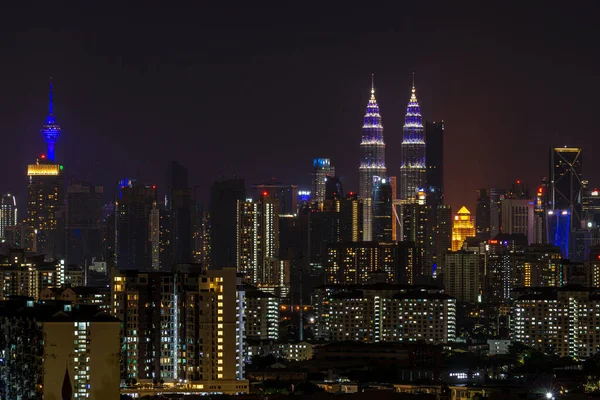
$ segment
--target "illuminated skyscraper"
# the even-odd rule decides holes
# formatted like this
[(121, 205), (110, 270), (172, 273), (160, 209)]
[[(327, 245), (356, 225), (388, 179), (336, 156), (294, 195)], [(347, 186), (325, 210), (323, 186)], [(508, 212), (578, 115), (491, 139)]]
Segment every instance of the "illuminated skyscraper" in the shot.
[(383, 135), (383, 130), (382, 121), (378, 105), (376, 101), (373, 82), (372, 81), (371, 95), (367, 107), (362, 130), (362, 138), (360, 146), (361, 156), (361, 160), (359, 170), (359, 198), (363, 199), (364, 203), (363, 218), (363, 240), (368, 241), (372, 240), (372, 206), (373, 186), (376, 180), (386, 177), (385, 154), (385, 145)]
[(52, 84), (52, 80), (50, 77), (49, 88), (49, 112), (43, 125), (41, 131), (43, 137), (47, 144), (47, 156), (49, 160), (54, 161), (55, 159), (55, 144), (61, 132), (61, 128), (56, 122), (55, 117), (53, 113), (53, 99)]
[(316, 204), (321, 211), (325, 200), (326, 190), (326, 178), (335, 176), (335, 169), (329, 158), (313, 158), (312, 189), (312, 202)]
[(403, 131), (403, 139), (401, 147), (400, 190), (400, 200), (406, 203), (415, 202), (418, 190), (425, 187), (426, 177), (425, 140), (420, 107), (418, 103), (413, 79), (412, 93), (408, 104)]
[(27, 249), (38, 254), (44, 254), (51, 258), (55, 257), (55, 236), (57, 224), (56, 215), (60, 205), (60, 187), (62, 179), (62, 173), (63, 167), (49, 160), (44, 154), (37, 159), (36, 164), (32, 164), (28, 165), (28, 193), (27, 226), (28, 232)]
[(5, 234), (4, 232), (6, 227), (11, 227), (17, 224), (17, 207), (16, 200), (15, 196), (10, 194), (6, 194), (2, 196), (0, 204), (0, 239), (5, 239)]
[(555, 211), (558, 210), (568, 210), (571, 217), (571, 225), (572, 229), (576, 229), (581, 228), (582, 206), (582, 148), (550, 148), (550, 209)]
[(267, 288), (276, 286), (279, 281), (278, 259), (279, 255), (279, 200), (270, 197), (267, 192), (264, 192), (256, 203), (250, 199), (243, 201), (238, 201), (237, 210), (237, 263), (238, 273), (242, 274), (246, 282)]
[(467, 237), (476, 237), (475, 225), (469, 210), (464, 206), (458, 211), (455, 217), (452, 229), (452, 251), (457, 251), (461, 249), (464, 241)]

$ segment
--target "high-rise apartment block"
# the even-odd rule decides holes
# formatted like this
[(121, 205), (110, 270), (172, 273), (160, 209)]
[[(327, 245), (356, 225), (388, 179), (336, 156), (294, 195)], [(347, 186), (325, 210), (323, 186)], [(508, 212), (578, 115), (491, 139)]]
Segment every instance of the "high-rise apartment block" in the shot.
[[(244, 293), (235, 268), (225, 268), (221, 270), (193, 271), (191, 267), (176, 266), (173, 272), (112, 271), (112, 285), (113, 315), (123, 321), (122, 379), (134, 378), (140, 383), (151, 383), (155, 380), (163, 380), (168, 388), (184, 387), (201, 392), (217, 392), (236, 393), (247, 392), (248, 387), (244, 377), (244, 306)], [(143, 388), (132, 388), (128, 393), (144, 394)]]
[(272, 288), (279, 287), (280, 278), (279, 273), (279, 200), (271, 198), (264, 191), (257, 202), (250, 199), (237, 202), (237, 264), (238, 272), (242, 274), (246, 282), (265, 288)]
[(211, 189), (210, 207), (209, 211), (211, 220), (211, 268), (217, 268), (228, 266), (237, 266), (237, 207), (238, 201), (246, 201), (246, 191), (244, 179), (234, 178), (214, 182)]
[(3, 194), (0, 203), (0, 239), (5, 239), (5, 228), (14, 226), (18, 223), (17, 214), (17, 205), (15, 196), (10, 194)]
[(560, 357), (574, 357), (580, 359), (588, 358), (600, 351), (600, 332), (597, 328), (600, 324), (600, 296), (594, 291), (577, 286), (568, 286), (563, 288), (530, 288), (519, 291), (518, 296), (513, 302), (513, 321), (512, 336), (516, 341), (546, 353), (555, 354)]
[(325, 281), (329, 284), (366, 284), (376, 282), (401, 283), (413, 283), (415, 251), (413, 243), (408, 242), (339, 242), (327, 245), (327, 258), (325, 262)]
[(245, 299), (246, 303), (245, 310), (245, 326), (247, 339), (262, 340), (277, 340), (279, 337), (279, 298), (273, 294), (257, 290), (250, 289), (245, 292)]
[(381, 284), (373, 285), (355, 285), (342, 287), (330, 286), (319, 287), (315, 291), (315, 298), (318, 302), (316, 313), (316, 338), (336, 341), (385, 342), (412, 342), (423, 341), (433, 344), (447, 343), (455, 340), (456, 332), (456, 300), (436, 288)]
[(465, 302), (474, 303), (478, 301), (481, 291), (480, 268), (480, 257), (478, 254), (461, 250), (459, 251), (447, 253), (445, 257), (445, 264), (443, 270), (443, 280), (446, 291), (449, 295), (454, 297), (460, 302)]

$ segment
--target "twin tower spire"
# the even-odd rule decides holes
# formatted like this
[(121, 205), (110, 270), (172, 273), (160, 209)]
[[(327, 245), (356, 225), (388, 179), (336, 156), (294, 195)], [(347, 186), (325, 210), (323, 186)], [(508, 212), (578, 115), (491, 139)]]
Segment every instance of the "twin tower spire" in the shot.
[[(359, 170), (359, 196), (365, 200), (363, 224), (363, 240), (368, 241), (372, 240), (370, 227), (372, 222), (371, 207), (370, 203), (372, 199), (374, 185), (381, 179), (386, 178), (385, 149), (382, 120), (375, 96), (374, 79), (372, 74), (372, 81), (371, 94), (364, 117), (360, 147), (361, 156)], [(426, 170), (425, 163), (425, 140), (420, 107), (417, 100), (413, 74), (413, 83), (411, 93), (406, 112), (401, 149), (400, 186), (400, 200), (406, 204), (415, 201), (418, 190), (424, 187)]]

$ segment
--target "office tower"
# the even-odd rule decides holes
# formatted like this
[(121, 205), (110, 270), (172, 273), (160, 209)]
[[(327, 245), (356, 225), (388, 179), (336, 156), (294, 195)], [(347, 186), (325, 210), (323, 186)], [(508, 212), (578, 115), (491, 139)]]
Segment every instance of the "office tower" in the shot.
[(335, 176), (335, 169), (329, 158), (314, 158), (313, 161), (312, 184), (311, 203), (316, 204), (318, 209), (322, 210), (324, 199), (325, 201), (326, 189), (326, 184), (327, 178)]
[(501, 231), (501, 201), (505, 198), (506, 194), (506, 190), (502, 189), (493, 188), (489, 189), (490, 207), (490, 238), (495, 238)]
[(600, 307), (600, 301), (597, 295), (586, 288), (572, 286), (563, 288), (525, 288), (513, 302), (513, 319), (511, 336), (516, 341), (540, 351), (565, 357), (585, 359), (594, 355), (600, 350), (600, 337), (594, 328), (600, 325), (600, 317), (597, 311)]
[(149, 232), (151, 271), (167, 270), (173, 266), (172, 242), (173, 238), (171, 230), (173, 226), (172, 221), (172, 215), (166, 210), (160, 207), (155, 200), (150, 212), (149, 219)]
[(443, 151), (444, 131), (444, 122), (431, 122), (427, 121), (425, 125), (425, 156), (427, 168), (426, 173), (427, 197), (428, 203), (434, 211), (438, 205), (443, 204), (444, 187), (443, 183), (444, 163)]
[(377, 102), (376, 103), (374, 85), (372, 81), (371, 95), (367, 107), (363, 122), (362, 135), (360, 147), (361, 157), (359, 169), (359, 198), (363, 199), (364, 203), (363, 218), (363, 240), (368, 241), (372, 240), (372, 208), (371, 204), (373, 195), (373, 186), (376, 181), (386, 176), (385, 153), (385, 144), (383, 136), (383, 131), (382, 120)]
[(5, 239), (5, 228), (15, 226), (18, 220), (17, 217), (17, 205), (15, 196), (8, 194), (4, 194), (0, 202), (0, 239)]
[(54, 163), (55, 159), (55, 145), (57, 140), (61, 133), (61, 127), (57, 124), (56, 119), (53, 113), (53, 101), (52, 80), (50, 77), (49, 88), (49, 111), (41, 130), (41, 133), (47, 145), (47, 158)]
[(414, 243), (416, 252), (414, 276), (420, 278), (429, 277), (432, 275), (431, 268), (432, 268), (431, 261), (432, 256), (426, 260), (426, 250), (429, 250), (429, 244), (427, 228), (429, 224), (428, 218), (431, 216), (430, 209), (426, 201), (426, 194), (424, 190), (419, 190), (415, 195), (415, 201), (401, 205), (401, 219), (402, 223), (401, 238), (402, 241)]
[(372, 202), (372, 219), (373, 223), (372, 232), (372, 236), (374, 241), (392, 242), (393, 238), (393, 189), (390, 180), (383, 178), (378, 181), (373, 187)]
[[(219, 392), (233, 394), (248, 391), (248, 383), (244, 379), (244, 368), (245, 350), (244, 343), (245, 329), (244, 318), (245, 312), (244, 293), (235, 268), (224, 268), (220, 270), (195, 271), (189, 266), (178, 265), (170, 272), (112, 271), (112, 281), (113, 315), (123, 321), (122, 328), (123, 341), (121, 371), (123, 379), (136, 379), (138, 383), (149, 384), (129, 388), (122, 393), (140, 397), (159, 394), (151, 391), (156, 389), (162, 393), (178, 390), (194, 393)], [(154, 388), (153, 381), (165, 381), (159, 389)]]
[(211, 226), (211, 268), (220, 268), (224, 266), (237, 266), (237, 202), (246, 200), (246, 191), (244, 179), (238, 178), (214, 181), (211, 190), (210, 208)]
[(246, 282), (266, 288), (277, 286), (279, 273), (278, 263), (279, 251), (279, 200), (271, 198), (264, 192), (258, 201), (238, 201), (237, 210), (237, 260), (236, 264), (239, 273), (243, 275)]
[(373, 282), (381, 281), (389, 283), (409, 282), (413, 279), (410, 275), (414, 267), (414, 247), (406, 242), (397, 243), (371, 242), (339, 242), (326, 245), (327, 258), (325, 262), (325, 281), (329, 284), (367, 284)]
[(43, 254), (50, 258), (55, 258), (55, 237), (57, 225), (56, 214), (58, 211), (61, 203), (60, 198), (61, 187), (63, 176), (63, 166), (55, 163), (47, 158), (45, 155), (41, 155), (37, 160), (35, 164), (28, 165), (28, 196), (27, 219), (28, 238), (27, 249), (37, 254)]
[(400, 200), (404, 202), (415, 202), (417, 190), (425, 188), (426, 176), (425, 140), (420, 107), (417, 101), (413, 75), (413, 84), (410, 99), (407, 108), (403, 130), (403, 138), (401, 148), (400, 189)]
[(249, 289), (245, 293), (246, 308), (245, 321), (246, 338), (252, 340), (278, 340), (279, 336), (279, 299), (276, 295), (258, 290)]
[(315, 318), (315, 338), (320, 340), (337, 341), (357, 341), (370, 343), (379, 342), (405, 342), (424, 341), (431, 344), (440, 344), (454, 341), (456, 336), (456, 299), (444, 294), (443, 290), (430, 287), (425, 290), (419, 286), (384, 284), (346, 286), (334, 285), (322, 286), (314, 290)]
[(474, 222), (468, 209), (464, 205), (458, 212), (454, 219), (453, 223), (452, 232), (452, 251), (457, 251), (461, 249), (466, 238), (471, 237), (475, 237), (475, 227)]
[[(191, 262), (192, 258), (192, 210), (193, 204), (192, 197), (192, 193), (188, 183), (188, 170), (176, 161), (170, 161), (168, 171), (168, 196), (165, 208), (170, 218), (170, 224), (169, 231), (171, 239), (170, 244), (171, 248), (169, 252), (172, 258), (171, 263), (183, 264)], [(165, 257), (165, 264), (170, 263)]]
[(256, 184), (252, 186), (253, 190), (253, 197), (258, 198), (262, 193), (266, 192), (270, 198), (277, 199), (279, 200), (280, 208), (280, 214), (288, 214), (292, 215), (298, 213), (298, 185), (283, 184), (283, 183), (272, 181), (261, 184)]
[(157, 200), (157, 186), (141, 184), (131, 179), (123, 179), (120, 183), (120, 188), (118, 198), (115, 204), (115, 254), (116, 258), (115, 265), (121, 269), (137, 269), (146, 270), (151, 268), (152, 262), (150, 223), (151, 212)]
[(62, 264), (52, 261), (45, 261), (43, 256), (26, 256), (25, 249), (18, 249), (7, 246), (0, 257), (0, 300), (5, 300), (12, 296), (26, 296), (37, 300), (39, 295), (42, 290), (48, 287), (61, 287), (64, 283), (65, 274), (64, 261)]
[(490, 239), (490, 209), (491, 201), (488, 190), (484, 188), (478, 190), (478, 196), (476, 204), (476, 237), (482, 240), (486, 240)]
[(480, 263), (478, 254), (464, 251), (454, 251), (446, 254), (443, 277), (445, 290), (449, 295), (454, 297), (460, 302), (474, 303), (478, 301), (481, 290), (481, 286), (479, 277)]
[(120, 343), (119, 336), (120, 322), (94, 307), (74, 306), (67, 304), (50, 305), (46, 304), (35, 304), (24, 299), (15, 299), (10, 301), (0, 302), (0, 334), (3, 339), (0, 343), (0, 352), (2, 359), (0, 366), (0, 387), (4, 398), (17, 399), (79, 399), (83, 398), (99, 400), (119, 398), (120, 380), (118, 368)]
[(555, 211), (568, 211), (570, 218), (570, 231), (581, 228), (582, 212), (582, 148), (550, 148), (550, 190), (549, 209)]
[(452, 250), (452, 231), (453, 223), (451, 206), (447, 205), (438, 205), (436, 214), (435, 239), (435, 254), (433, 260), (432, 272), (434, 277), (439, 277), (443, 272), (443, 267), (445, 264), (445, 255)]
[(94, 259), (101, 260), (103, 255), (102, 248), (102, 235), (101, 222), (103, 186), (94, 186), (86, 182), (74, 182), (67, 187), (66, 200), (66, 222), (65, 226), (66, 246), (66, 255), (67, 265), (74, 264), (81, 266), (87, 265), (91, 265)]
[(526, 236), (529, 244), (534, 243), (534, 205), (532, 200), (526, 199), (505, 199), (501, 202), (502, 230), (503, 234), (520, 234)]
[(203, 208), (198, 205), (195, 205), (194, 210), (193, 241), (193, 262), (201, 265), (208, 269), (211, 269), (211, 220), (210, 216)]

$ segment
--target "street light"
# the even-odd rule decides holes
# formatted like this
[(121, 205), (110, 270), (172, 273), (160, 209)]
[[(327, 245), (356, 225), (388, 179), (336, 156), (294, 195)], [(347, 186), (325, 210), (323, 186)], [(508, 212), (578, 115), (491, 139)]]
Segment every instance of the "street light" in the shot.
[(552, 392), (547, 392), (545, 396), (546, 396), (546, 399), (551, 400), (555, 399), (554, 398)]

